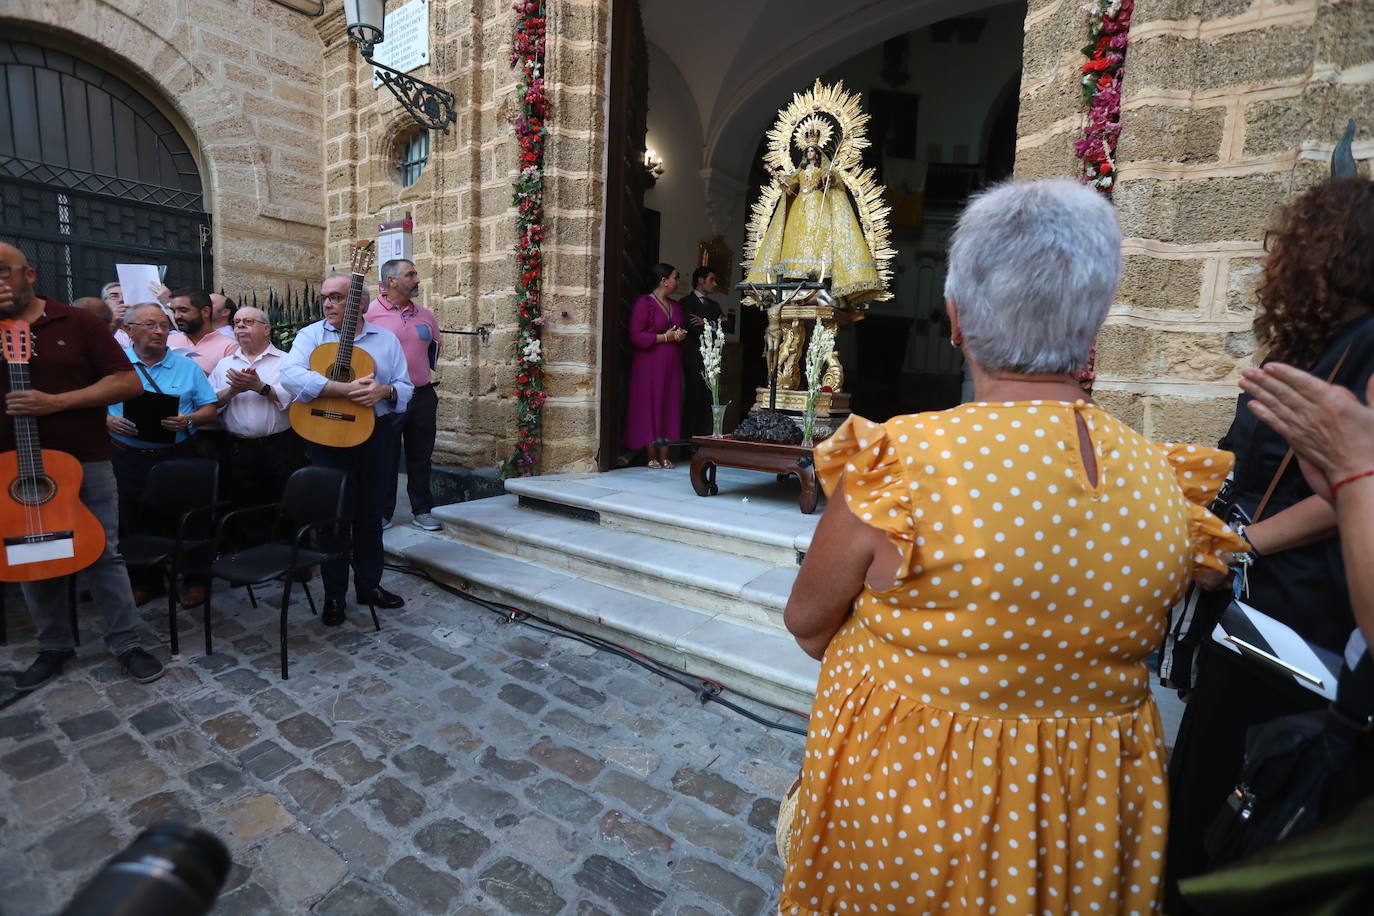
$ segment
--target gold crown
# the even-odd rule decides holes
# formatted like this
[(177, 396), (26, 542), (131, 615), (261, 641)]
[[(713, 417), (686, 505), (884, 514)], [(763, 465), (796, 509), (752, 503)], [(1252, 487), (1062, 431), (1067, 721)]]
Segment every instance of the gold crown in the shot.
[(810, 146), (822, 147), (830, 141), (833, 131), (830, 122), (825, 118), (818, 115), (811, 115), (800, 122), (794, 134), (794, 143), (798, 149), (804, 149)]

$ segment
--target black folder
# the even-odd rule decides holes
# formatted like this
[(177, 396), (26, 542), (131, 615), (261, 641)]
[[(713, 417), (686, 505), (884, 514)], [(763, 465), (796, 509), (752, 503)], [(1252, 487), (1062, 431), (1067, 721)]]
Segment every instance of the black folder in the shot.
[(180, 398), (176, 395), (149, 392), (145, 392), (138, 397), (123, 402), (123, 415), (138, 427), (137, 438), (148, 442), (168, 444), (172, 444), (176, 442), (177, 431), (166, 429), (161, 426), (161, 420), (179, 413)]

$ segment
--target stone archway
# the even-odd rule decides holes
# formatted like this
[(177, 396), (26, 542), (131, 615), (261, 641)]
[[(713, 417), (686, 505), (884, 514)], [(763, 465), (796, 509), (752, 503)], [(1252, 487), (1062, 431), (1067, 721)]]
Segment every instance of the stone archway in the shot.
[(275, 5), (199, 8), (193, 18), (188, 11), (174, 10), (153, 20), (136, 0), (79, 0), (64, 4), (34, 4), (4, 20), (7, 36), (68, 52), (113, 73), (159, 107), (187, 140), (205, 183), (205, 209), (215, 215), (216, 284), (235, 292), (318, 276), (322, 265), (324, 196), (319, 164), (323, 147), (321, 68), (324, 47), (310, 21)]

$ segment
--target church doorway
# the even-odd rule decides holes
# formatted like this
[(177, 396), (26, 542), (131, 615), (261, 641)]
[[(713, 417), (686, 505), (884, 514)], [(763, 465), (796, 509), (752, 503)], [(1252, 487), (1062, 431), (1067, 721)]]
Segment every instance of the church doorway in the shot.
[(197, 161), (182, 134), (154, 103), (118, 76), (61, 50), (17, 40), (0, 40), (0, 122), (14, 127), (0, 134), (0, 239), (24, 250), (39, 275), (40, 291), (69, 302), (81, 296), (98, 296), (102, 286), (116, 278), (116, 263), (166, 264), (168, 284), (212, 287), (211, 224)]

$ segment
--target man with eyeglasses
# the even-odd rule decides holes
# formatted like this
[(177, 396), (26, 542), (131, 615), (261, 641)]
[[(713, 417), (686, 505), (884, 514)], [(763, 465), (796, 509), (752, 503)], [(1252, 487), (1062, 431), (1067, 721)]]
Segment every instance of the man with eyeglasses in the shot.
[[(81, 574), (105, 622), (105, 643), (118, 660), (121, 670), (138, 682), (154, 681), (164, 673), (162, 663), (142, 647), (140, 624), (125, 565), (118, 549), (118, 511), (109, 440), (104, 431), (106, 406), (140, 394), (142, 388), (131, 364), (100, 320), (92, 314), (35, 293), (36, 273), (23, 253), (11, 245), (0, 243), (0, 318), (27, 321), (31, 326), (32, 350), (29, 366), (32, 389), (20, 392), (10, 391), (7, 373), (0, 373), (0, 386), (8, 416), (35, 416), (42, 447), (69, 453), (82, 463), (83, 477), (79, 498), (102, 524), (107, 538), (104, 553)], [(16, 680), (16, 690), (31, 691), (52, 679), (75, 654), (75, 643), (66, 608), (66, 589), (62, 579), (21, 583), (24, 598), (37, 629), (39, 656)], [(0, 451), (16, 450), (13, 421), (0, 423)]]
[[(292, 397), (280, 381), (287, 354), (270, 343), (270, 321), (262, 310), (250, 306), (237, 309), (233, 323), (239, 350), (221, 359), (208, 378), (216, 393), (221, 423), (228, 436), (223, 467), (238, 508), (280, 500), (287, 478), (304, 463), (301, 439), (291, 428), (287, 411)], [(258, 540), (266, 540), (267, 519), (248, 520), (261, 522)]]
[[(368, 352), (375, 364), (375, 372), (348, 382), (333, 381), (309, 368), (310, 356), (317, 346), (327, 342), (339, 343), (352, 279), (349, 273), (335, 272), (326, 277), (319, 288), (325, 318), (298, 331), (280, 377), (295, 401), (308, 402), (322, 396), (346, 398), (374, 410), (377, 423), (367, 442), (346, 449), (307, 443), (307, 452), (313, 465), (343, 469), (349, 478), (344, 513), (352, 515), (352, 563), (356, 603), (386, 609), (402, 608), (404, 600), (380, 586), (383, 563), (382, 514), (388, 482), (394, 491), (395, 481), (386, 474), (395, 437), (395, 417), (405, 411), (413, 391), (402, 346), (394, 334), (360, 317), (354, 339), (355, 346)], [(348, 581), (348, 561), (340, 559), (321, 564), (326, 598), (321, 620), (325, 626), (340, 626), (345, 620), (344, 602)]]

